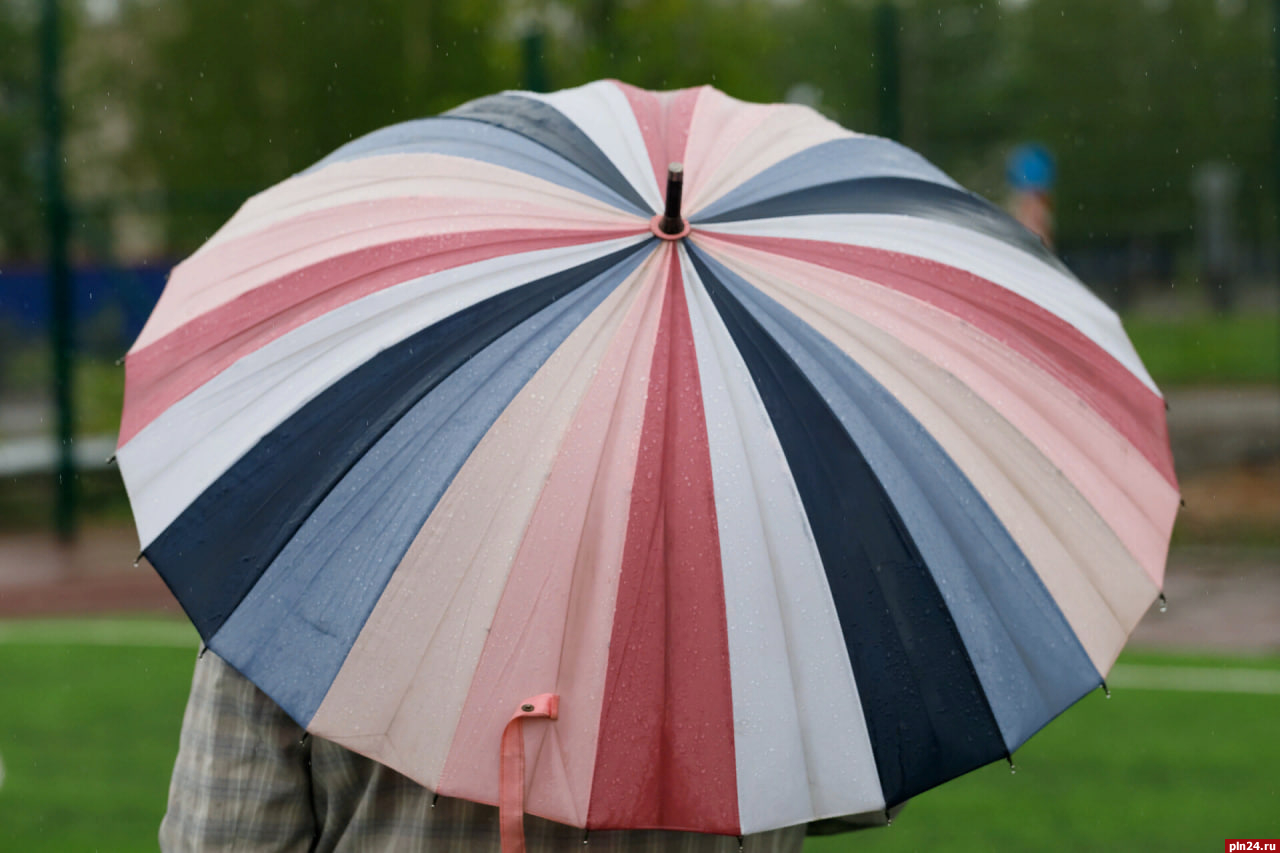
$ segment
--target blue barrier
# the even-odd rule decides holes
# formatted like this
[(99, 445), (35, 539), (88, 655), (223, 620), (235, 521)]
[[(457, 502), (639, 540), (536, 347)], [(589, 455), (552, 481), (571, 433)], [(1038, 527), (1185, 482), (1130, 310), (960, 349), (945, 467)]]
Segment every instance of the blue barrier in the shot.
[[(102, 338), (116, 338), (110, 344), (120, 345), (120, 353), (137, 337), (163, 289), (172, 265), (159, 263), (128, 267), (93, 266), (73, 269), (73, 302), (76, 325), (82, 339), (85, 328), (94, 328), (94, 343), (108, 343)], [(0, 328), (7, 334), (41, 336), (49, 328), (50, 296), (44, 268), (14, 269), (1, 268), (0, 273)]]

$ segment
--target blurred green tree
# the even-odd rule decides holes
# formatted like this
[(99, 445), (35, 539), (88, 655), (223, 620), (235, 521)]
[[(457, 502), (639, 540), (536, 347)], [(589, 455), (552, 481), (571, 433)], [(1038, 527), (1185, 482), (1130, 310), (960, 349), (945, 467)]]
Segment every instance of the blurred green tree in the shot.
[[(1267, 10), (1260, 0), (1146, 0), (1140, 3), (1117, 3), (1106, 0), (1034, 0), (1022, 12), (1010, 40), (1019, 46), (1018, 69), (1019, 91), (1006, 122), (1023, 136), (1041, 139), (1058, 153), (1060, 168), (1058, 228), (1066, 240), (1085, 241), (1186, 232), (1194, 220), (1190, 185), (1195, 168), (1215, 159), (1235, 166), (1243, 175), (1267, 176), (1273, 156), (1270, 117), (1275, 94), (1268, 86), (1270, 62)], [(1256, 241), (1271, 218), (1266, 180), (1243, 181), (1239, 223)]]
[(39, 6), (30, 0), (14, 0), (0, 5), (0, 73), (0, 258), (34, 261), (43, 244), (42, 155), (40, 76)]
[(990, 197), (999, 197), (1003, 187), (1003, 153), (1016, 138), (1016, 128), (1010, 120), (1010, 100), (1020, 69), (1013, 58), (1014, 44), (1010, 37), (1011, 19), (1001, 3), (987, 0), (937, 0), (927, 3), (904, 3), (903, 28), (904, 83), (903, 88), (904, 141), (975, 190)]
[(458, 0), (424, 3), (378, 0), (360, 4), (336, 4), (314, 0), (264, 3), (235, 0), (213, 3), (196, 0), (136, 0), (125, 7), (117, 25), (137, 40), (137, 59), (120, 77), (133, 107), (134, 141), (127, 158), (133, 184), (162, 187), (169, 212), (169, 245), (179, 253), (198, 243), (249, 194), (301, 170), (345, 142), (391, 122), (436, 113), (459, 102), (514, 83), (518, 65), (515, 46), (495, 37), (494, 21), (501, 18), (503, 4), (494, 0)]
[[(777, 101), (794, 92), (855, 131), (874, 132), (879, 125), (876, 87), (880, 81), (873, 15), (881, 0), (375, 0), (358, 5), (299, 0), (259, 3), (242, 0), (62, 0), (82, 23), (67, 38), (69, 184), (73, 200), (144, 209), (162, 235), (160, 253), (175, 257), (198, 245), (249, 194), (298, 171), (349, 139), (398, 120), (430, 115), (491, 91), (522, 86), (531, 69), (521, 46), (538, 45), (537, 71), (553, 90), (608, 76), (658, 90), (709, 83), (747, 100)], [(1269, 5), (1263, 0), (896, 0), (903, 138), (965, 184), (994, 199), (1003, 195), (1003, 159), (1013, 144), (1035, 138), (1059, 158), (1058, 229), (1062, 242), (1076, 245), (1151, 236), (1191, 245), (1193, 173), (1208, 160), (1224, 161), (1240, 173), (1239, 236), (1253, 244), (1275, 241), (1272, 134), (1274, 103)], [(36, 0), (8, 0), (0, 10), (0, 228), (0, 257), (34, 256), (40, 243)]]
[(551, 69), (555, 87), (577, 85), (602, 77), (620, 79), (643, 88), (662, 90), (710, 84), (741, 98), (752, 100), (780, 100), (790, 82), (767, 72), (785, 50), (777, 29), (780, 14), (776, 4), (761, 0), (650, 0), (642, 3), (619, 0), (567, 0), (560, 6), (544, 6), (543, 15), (562, 22), (555, 28)]

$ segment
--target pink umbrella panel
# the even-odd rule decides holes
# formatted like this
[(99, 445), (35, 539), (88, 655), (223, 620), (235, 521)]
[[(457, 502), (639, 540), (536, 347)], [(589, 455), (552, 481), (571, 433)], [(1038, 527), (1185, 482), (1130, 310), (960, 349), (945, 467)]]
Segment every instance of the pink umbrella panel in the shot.
[[(553, 94), (505, 93), (371, 134), (250, 200), (208, 243), (178, 267), (129, 357), (119, 458), (146, 554), (210, 645), (311, 731), (385, 763), (443, 795), (498, 803), (503, 729), (530, 696), (556, 696), (555, 714), (523, 720), (526, 809), (584, 828), (662, 828), (736, 835), (885, 808), (1011, 752), (1102, 680), (1160, 587), (1178, 497), (1161, 397), (1113, 314), (1018, 224), (901, 145), (848, 131), (803, 106), (745, 104), (708, 87), (659, 94), (608, 80)], [(655, 234), (670, 162), (683, 162), (685, 235)]]

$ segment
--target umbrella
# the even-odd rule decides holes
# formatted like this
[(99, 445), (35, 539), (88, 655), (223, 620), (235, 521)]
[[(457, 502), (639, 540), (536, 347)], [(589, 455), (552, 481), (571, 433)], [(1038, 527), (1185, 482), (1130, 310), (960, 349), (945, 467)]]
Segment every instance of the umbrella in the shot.
[(1161, 397), (1115, 317), (1032, 234), (902, 145), (848, 131), (805, 106), (745, 104), (708, 87), (656, 94), (606, 80), (555, 94), (508, 92), (369, 134), (251, 200), (173, 275), (126, 362), (126, 398), (118, 454), (144, 549), (208, 644), (310, 730), (393, 767), (441, 794), (506, 805), (552, 819), (588, 828), (660, 828), (735, 835), (883, 809), (1012, 751), (1101, 681), (1158, 592), (1178, 498)]

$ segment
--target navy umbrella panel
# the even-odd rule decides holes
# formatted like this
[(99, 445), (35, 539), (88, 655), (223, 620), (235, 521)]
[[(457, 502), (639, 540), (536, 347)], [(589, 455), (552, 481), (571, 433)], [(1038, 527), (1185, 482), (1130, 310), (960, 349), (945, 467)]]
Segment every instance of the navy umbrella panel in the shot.
[(523, 721), (525, 809), (589, 828), (660, 828), (738, 834), (885, 809), (972, 768), (1005, 757), (1102, 679), (1159, 588), (1177, 497), (1161, 398), (1115, 318), (1028, 231), (900, 144), (852, 133), (801, 106), (744, 104), (708, 88), (656, 94), (608, 81), (549, 95), (509, 92), (370, 134), (253, 199), (175, 273), (129, 358), (119, 458), (146, 553), (211, 646), (311, 731), (377, 759), (444, 795), (499, 802), (503, 735), (518, 708), (539, 708)]

